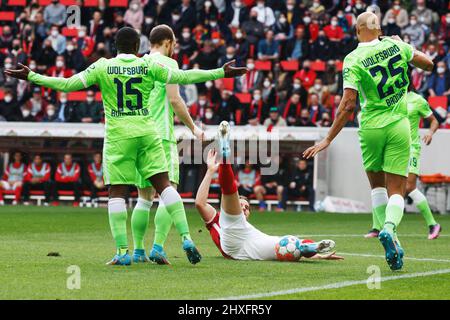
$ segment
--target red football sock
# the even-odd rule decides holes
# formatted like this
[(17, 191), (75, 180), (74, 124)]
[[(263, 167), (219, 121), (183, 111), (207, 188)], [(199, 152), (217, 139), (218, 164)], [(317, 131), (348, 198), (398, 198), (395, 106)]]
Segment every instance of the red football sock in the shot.
[(220, 164), (219, 169), (219, 181), (221, 188), (222, 193), (226, 195), (230, 195), (235, 193), (237, 192), (237, 188), (232, 167), (230, 163), (226, 163), (224, 164)]
[(14, 191), (15, 197), (15, 201), (19, 202), (21, 197), (21, 195), (22, 187), (16, 187)]

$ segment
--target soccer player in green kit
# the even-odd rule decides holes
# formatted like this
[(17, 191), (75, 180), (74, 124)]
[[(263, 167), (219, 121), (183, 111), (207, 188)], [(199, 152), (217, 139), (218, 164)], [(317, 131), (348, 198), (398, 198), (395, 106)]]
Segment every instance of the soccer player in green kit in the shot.
[[(125, 200), (129, 186), (136, 182), (136, 168), (142, 176), (150, 180), (163, 201), (167, 210), (174, 220), (180, 222), (175, 226), (182, 237), (183, 247), (191, 264), (198, 263), (202, 258), (190, 237), (182, 200), (177, 191), (170, 184), (167, 166), (161, 141), (149, 109), (149, 97), (156, 81), (174, 84), (185, 84), (201, 82), (226, 77), (236, 77), (246, 73), (246, 68), (234, 68), (228, 63), (222, 68), (211, 70), (195, 70), (183, 71), (169, 68), (147, 56), (145, 59), (137, 57), (140, 40), (138, 33), (132, 28), (124, 27), (117, 32), (115, 42), (118, 54), (115, 58), (109, 59), (101, 58), (84, 71), (69, 78), (47, 77), (33, 72), (22, 64), (18, 70), (6, 69), (5, 74), (59, 91), (69, 92), (84, 89), (96, 84), (101, 89), (106, 118), (103, 158), (105, 184), (109, 185), (109, 197), (108, 208), (111, 231), (116, 243), (117, 253), (108, 264), (117, 265), (131, 265), (131, 258), (128, 252), (128, 245), (126, 225), (127, 215)], [(166, 49), (173, 52), (176, 40), (173, 35), (172, 41), (165, 42)]]
[[(429, 130), (422, 140), (427, 146), (431, 143), (433, 135), (438, 130), (439, 124), (432, 112), (427, 101), (421, 96), (413, 91), (412, 84), (410, 78), (410, 89), (406, 97), (411, 137), (411, 149), (409, 165), (409, 173), (406, 188), (406, 195), (410, 197), (423, 216), (429, 229), (428, 238), (430, 240), (436, 239), (441, 231), (441, 227), (435, 220), (433, 216), (426, 197), (416, 187), (416, 183), (420, 170), (420, 163), (421, 145), (419, 133), (419, 126), (421, 118), (430, 121), (430, 126)], [(369, 238), (377, 237), (384, 221), (384, 213), (379, 210), (373, 210), (373, 221), (372, 230), (364, 237)]]
[[(179, 93), (179, 87), (175, 84), (168, 84), (161, 82), (155, 82), (155, 86), (150, 95), (151, 113), (162, 139), (162, 144), (168, 167), (169, 180), (175, 189), (179, 182), (179, 159), (176, 138), (174, 132), (174, 113), (188, 127), (196, 138), (202, 140), (205, 132), (194, 124), (186, 105)], [(132, 214), (131, 223), (134, 245), (133, 262), (148, 262), (144, 247), (144, 238), (149, 224), (149, 211), (155, 195), (155, 190), (149, 181), (136, 172), (137, 177), (136, 185), (138, 189), (138, 199)], [(155, 235), (154, 244), (149, 256), (150, 260), (159, 264), (170, 264), (163, 249), (163, 246), (172, 225), (172, 218), (165, 208), (164, 203), (159, 201), (154, 221), (155, 225)], [(171, 28), (165, 25), (159, 25), (152, 29), (149, 39), (151, 44), (151, 50), (150, 55), (153, 60), (178, 70), (178, 62), (170, 57), (171, 53), (163, 44), (173, 38)]]
[(344, 92), (337, 116), (326, 138), (314, 146), (307, 149), (303, 154), (305, 158), (310, 158), (329, 146), (332, 141), (342, 129), (355, 109), (358, 93), (361, 106), (361, 117), (359, 135), (364, 165), (372, 190), (372, 201), (374, 209), (385, 213), (383, 229), (379, 235), (379, 239), (384, 248), (386, 260), (391, 270), (400, 270), (403, 265), (403, 251), (397, 237), (396, 230), (403, 215), (411, 141), (406, 98), (409, 81), (407, 75), (408, 62), (419, 68), (429, 71), (434, 67), (430, 58), (403, 42), (398, 36), (379, 38), (381, 34), (381, 27), (377, 16), (371, 12), (364, 12), (357, 17), (356, 31), (359, 42), (358, 47), (345, 57), (343, 70)]

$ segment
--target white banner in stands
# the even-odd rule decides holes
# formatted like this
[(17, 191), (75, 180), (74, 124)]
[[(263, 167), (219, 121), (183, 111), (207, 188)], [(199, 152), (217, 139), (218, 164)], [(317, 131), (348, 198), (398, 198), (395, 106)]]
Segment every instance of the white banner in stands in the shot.
[(323, 211), (327, 212), (350, 213), (354, 213), (369, 212), (368, 208), (363, 202), (344, 198), (328, 196), (323, 200)]

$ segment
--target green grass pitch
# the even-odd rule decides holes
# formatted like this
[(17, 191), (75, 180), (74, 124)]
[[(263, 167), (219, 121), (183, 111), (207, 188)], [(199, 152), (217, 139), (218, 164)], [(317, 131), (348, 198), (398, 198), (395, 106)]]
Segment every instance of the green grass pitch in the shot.
[[(450, 299), (450, 216), (436, 216), (444, 230), (440, 238), (433, 241), (426, 240), (427, 229), (421, 216), (415, 215), (405, 215), (399, 230), (406, 257), (416, 259), (406, 259), (403, 271), (394, 273), (389, 270), (382, 256), (383, 250), (377, 239), (365, 239), (361, 236), (370, 228), (371, 218), (366, 214), (253, 213), (251, 220), (253, 224), (266, 233), (276, 235), (294, 234), (305, 235), (314, 239), (331, 238), (337, 242), (337, 251), (345, 256), (345, 261), (302, 261), (298, 263), (232, 261), (223, 259), (210, 239), (209, 234), (195, 210), (187, 210), (192, 234), (203, 256), (202, 262), (194, 266), (189, 264), (181, 248), (180, 241), (173, 228), (166, 247), (172, 267), (150, 264), (137, 264), (130, 267), (117, 267), (104, 265), (114, 254), (114, 245), (109, 229), (106, 209), (94, 209), (63, 207), (0, 207), (0, 244), (2, 256), (0, 263), (0, 299), (209, 299), (259, 294), (266, 294), (261, 298), (274, 299)], [(381, 288), (369, 290), (365, 283), (327, 288), (323, 286), (346, 283), (350, 281), (365, 281), (369, 276), (367, 268), (374, 265), (380, 268), (382, 277), (412, 276), (408, 278), (397, 278), (381, 283)], [(67, 267), (77, 265), (81, 271), (81, 289), (67, 290)], [(276, 292), (291, 289), (301, 290), (290, 294), (270, 295)], [(153, 235), (153, 221), (146, 241), (149, 245)], [(59, 252), (59, 257), (46, 256), (50, 252)], [(443, 273), (418, 276), (423, 273), (438, 271)]]

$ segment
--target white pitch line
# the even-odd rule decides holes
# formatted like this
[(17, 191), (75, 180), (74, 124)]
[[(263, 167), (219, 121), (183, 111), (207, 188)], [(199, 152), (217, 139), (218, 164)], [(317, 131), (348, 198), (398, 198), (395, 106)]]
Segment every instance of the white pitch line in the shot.
[[(237, 296), (232, 296), (213, 299), (216, 300), (234, 300), (255, 299), (293, 294), (300, 293), (323, 290), (334, 289), (338, 289), (351, 286), (358, 285), (366, 284), (368, 280), (367, 279), (363, 280), (347, 281), (342, 282), (332, 283), (327, 285), (310, 287), (302, 287), (285, 290), (268, 292)], [(439, 270), (424, 272), (385, 277), (380, 279), (381, 282), (403, 279), (431, 276), (450, 273), (450, 269), (442, 269)]]
[[(450, 263), (450, 260), (444, 259), (426, 258), (422, 258), (406, 257), (406, 256), (402, 259), (417, 261), (437, 262), (441, 262)], [(364, 254), (354, 253), (350, 253), (338, 252), (338, 254), (346, 256), (352, 256), (369, 257), (384, 258), (386, 257), (382, 255)]]
[[(364, 234), (313, 234), (315, 235), (308, 234), (304, 234), (302, 235), (298, 235), (296, 236), (301, 238), (301, 237), (305, 238), (310, 237), (357, 237), (364, 238)], [(426, 240), (426, 235), (422, 234), (403, 234), (399, 233), (399, 238), (408, 237), (422, 237)], [(438, 236), (441, 237), (450, 237), (450, 235), (446, 234), (442, 234)]]

